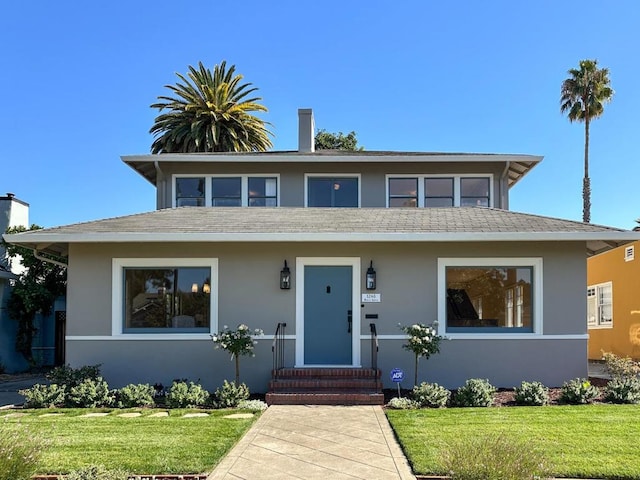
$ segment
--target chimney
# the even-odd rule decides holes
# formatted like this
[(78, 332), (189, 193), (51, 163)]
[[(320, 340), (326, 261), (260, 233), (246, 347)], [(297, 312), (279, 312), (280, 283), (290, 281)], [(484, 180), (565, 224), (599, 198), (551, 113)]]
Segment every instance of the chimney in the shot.
[(302, 153), (311, 153), (315, 151), (314, 132), (315, 128), (312, 109), (298, 109), (299, 125), (299, 142), (298, 151)]

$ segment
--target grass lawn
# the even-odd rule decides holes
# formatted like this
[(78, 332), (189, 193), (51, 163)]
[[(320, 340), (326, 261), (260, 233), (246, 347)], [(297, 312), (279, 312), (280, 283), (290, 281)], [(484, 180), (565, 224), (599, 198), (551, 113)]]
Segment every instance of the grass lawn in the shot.
[[(43, 454), (38, 469), (38, 473), (65, 473), (92, 464), (100, 464), (110, 469), (120, 468), (132, 474), (200, 473), (211, 470), (240, 438), (260, 414), (248, 419), (230, 419), (222, 417), (238, 411), (224, 410), (207, 411), (209, 417), (181, 418), (186, 413), (196, 413), (196, 410), (171, 410), (168, 417), (150, 417), (150, 415), (163, 410), (102, 410), (111, 413), (107, 416), (87, 418), (81, 415), (99, 410), (52, 409), (45, 410), (0, 411), (0, 431), (8, 428), (27, 429), (31, 435), (39, 435), (50, 441)], [(140, 411), (144, 415), (134, 418), (121, 418), (118, 414), (133, 411)], [(59, 416), (45, 415), (53, 413), (64, 413)], [(25, 416), (15, 416), (24, 412)]]
[(564, 477), (634, 479), (640, 478), (640, 456), (638, 442), (640, 438), (640, 405), (599, 405), (573, 406), (484, 408), (452, 408), (436, 410), (387, 410), (387, 415), (416, 474), (443, 474), (438, 465), (439, 450), (448, 442), (468, 436), (497, 433), (519, 438), (540, 449), (553, 467), (553, 476)]

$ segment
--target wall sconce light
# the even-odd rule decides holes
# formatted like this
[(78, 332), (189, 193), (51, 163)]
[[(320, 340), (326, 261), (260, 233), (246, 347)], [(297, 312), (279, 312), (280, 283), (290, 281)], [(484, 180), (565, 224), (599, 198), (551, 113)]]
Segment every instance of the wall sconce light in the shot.
[(204, 285), (203, 283), (203, 293), (208, 294), (210, 294), (211, 290), (211, 288), (209, 284), (205, 283)]
[(375, 290), (376, 288), (376, 272), (374, 269), (371, 261), (366, 273), (366, 289), (369, 290)]
[(283, 268), (280, 272), (280, 289), (290, 289), (291, 287), (291, 275), (290, 270), (287, 264), (287, 262), (285, 259)]
[(191, 288), (191, 292), (194, 293), (198, 293), (198, 285), (197, 283), (193, 283)]

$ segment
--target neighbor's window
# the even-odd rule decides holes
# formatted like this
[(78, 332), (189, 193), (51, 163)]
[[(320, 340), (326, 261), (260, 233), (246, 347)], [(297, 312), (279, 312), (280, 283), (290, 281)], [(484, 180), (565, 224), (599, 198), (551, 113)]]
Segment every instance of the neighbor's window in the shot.
[(454, 178), (425, 178), (425, 207), (449, 207), (454, 206)]
[(358, 207), (358, 178), (354, 177), (308, 177), (308, 198), (307, 205), (310, 207)]
[(209, 332), (211, 321), (211, 267), (124, 267), (123, 271), (124, 275), (124, 289), (123, 293), (124, 307), (124, 319), (123, 332), (128, 333), (142, 332), (151, 333)]
[(489, 178), (484, 177), (480, 178), (468, 178), (464, 177), (460, 179), (460, 206), (480, 206), (489, 207), (489, 191), (490, 185)]
[(183, 177), (181, 178), (176, 178), (176, 207), (187, 206), (205, 206), (205, 178), (197, 178)]
[(524, 265), (520, 266), (445, 266), (446, 300), (446, 331), (451, 333), (460, 332), (505, 332), (510, 333), (533, 332), (533, 299), (534, 295), (533, 280), (533, 266)]
[(248, 177), (248, 206), (277, 206), (277, 178), (273, 177)]
[(242, 206), (242, 197), (241, 193), (242, 189), (242, 181), (241, 177), (220, 177), (216, 178), (212, 178), (212, 206)]
[(613, 327), (612, 305), (612, 282), (607, 282), (602, 284), (591, 286), (587, 288), (587, 319), (588, 327), (593, 328), (603, 327), (608, 328)]
[(388, 182), (389, 192), (389, 207), (418, 207), (418, 178), (389, 178)]

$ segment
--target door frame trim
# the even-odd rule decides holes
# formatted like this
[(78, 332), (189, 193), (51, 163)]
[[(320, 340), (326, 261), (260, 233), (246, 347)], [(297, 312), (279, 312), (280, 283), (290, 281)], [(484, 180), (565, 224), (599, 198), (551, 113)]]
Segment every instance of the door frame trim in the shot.
[(322, 365), (304, 365), (304, 266), (352, 266), (352, 365), (329, 365), (333, 367), (350, 367), (359, 368), (361, 364), (360, 338), (361, 334), (360, 293), (361, 261), (360, 257), (296, 257), (295, 289), (296, 293), (296, 334), (295, 357), (295, 367), (322, 367)]

